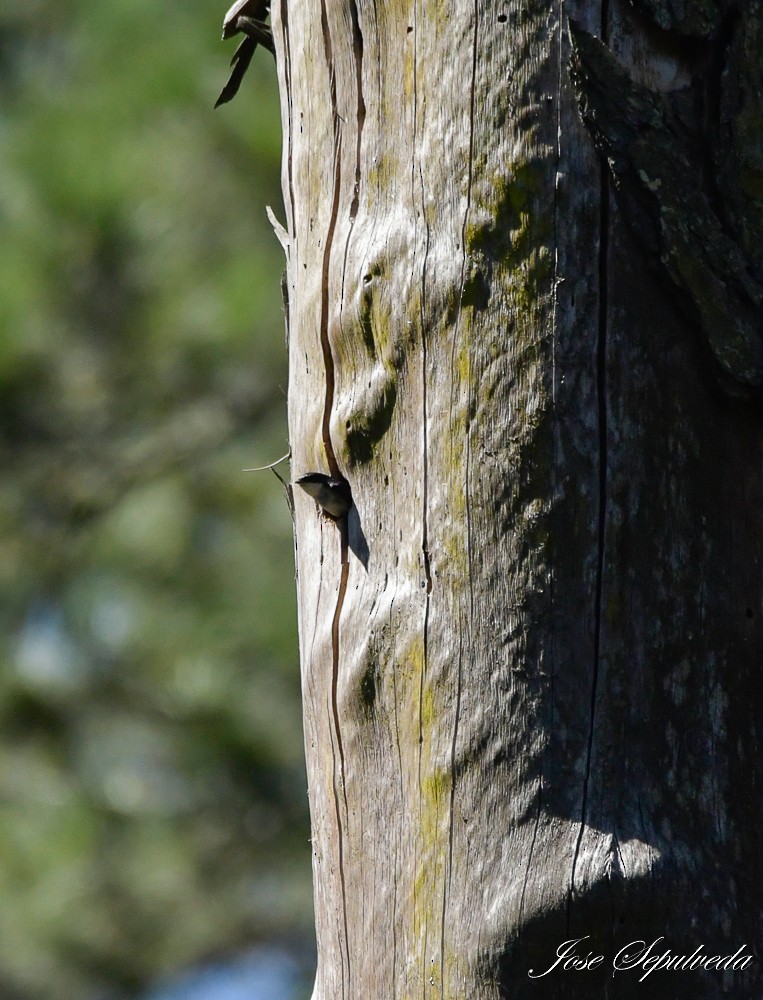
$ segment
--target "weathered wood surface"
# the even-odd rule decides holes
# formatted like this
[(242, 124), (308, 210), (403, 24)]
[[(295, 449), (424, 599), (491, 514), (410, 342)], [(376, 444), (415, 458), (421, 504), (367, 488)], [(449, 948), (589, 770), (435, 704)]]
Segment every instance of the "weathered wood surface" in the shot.
[[(705, 370), (701, 344), (642, 260), (610, 196), (610, 181), (579, 118), (568, 74), (567, 14), (598, 35), (603, 12), (594, 4), (473, 1), (273, 0), (272, 13), (283, 110), (290, 374), (289, 407), (294, 477), (316, 470), (348, 477), (356, 504), (345, 535), (304, 496), (295, 495), (299, 612), (319, 957), (314, 999), (601, 997), (619, 945), (662, 935), (676, 951), (702, 944), (713, 954), (757, 944), (760, 802), (757, 721), (761, 716), (761, 423), (753, 407), (727, 402)], [(616, 997), (753, 997), (760, 965), (743, 975), (691, 972), (617, 976)], [(667, 88), (687, 71), (639, 38), (640, 27), (618, 8), (606, 19), (613, 50), (637, 75)], [(548, 966), (562, 940), (587, 934), (606, 962), (597, 971), (528, 977)]]

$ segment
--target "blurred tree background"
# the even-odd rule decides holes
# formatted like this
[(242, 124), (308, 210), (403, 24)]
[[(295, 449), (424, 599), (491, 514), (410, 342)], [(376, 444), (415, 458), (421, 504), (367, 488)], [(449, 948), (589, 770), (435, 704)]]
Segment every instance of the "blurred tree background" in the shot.
[(312, 904), (293, 586), (291, 525), (282, 490), (271, 474), (240, 471), (281, 456), (286, 446), (286, 360), (279, 283), (283, 256), (264, 214), (269, 203), (280, 213), (280, 123), (273, 58), (259, 50), (235, 102), (213, 113), (235, 44), (218, 41), (225, 7), (206, 0), (3, 0), (0, 22), (0, 571), (2, 630), (0, 686), (0, 996), (5, 1000), (139, 997), (161, 977), (271, 941), (312, 960)]

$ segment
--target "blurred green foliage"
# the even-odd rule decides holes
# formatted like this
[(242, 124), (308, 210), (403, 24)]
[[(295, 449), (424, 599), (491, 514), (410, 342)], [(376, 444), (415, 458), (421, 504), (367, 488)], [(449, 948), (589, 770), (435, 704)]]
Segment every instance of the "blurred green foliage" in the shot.
[(269, 937), (309, 938), (312, 912), (293, 586), (291, 524), (281, 488), (269, 473), (241, 473), (286, 451), (286, 361), (279, 284), (282, 254), (264, 214), (268, 203), (280, 214), (280, 123), (273, 58), (259, 51), (234, 103), (212, 111), (234, 46), (218, 41), (224, 8), (204, 0), (27, 0), (0, 11), (0, 656), (0, 997), (11, 1000), (134, 996), (154, 976)]

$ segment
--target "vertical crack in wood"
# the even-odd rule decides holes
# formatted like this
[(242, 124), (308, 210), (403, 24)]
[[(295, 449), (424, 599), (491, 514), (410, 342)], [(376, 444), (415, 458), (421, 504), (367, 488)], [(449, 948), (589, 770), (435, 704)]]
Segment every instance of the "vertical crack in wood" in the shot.
[(337, 599), (332, 620), (331, 634), (332, 648), (332, 706), (340, 765), (341, 782), (345, 808), (345, 817), (348, 818), (348, 810), (345, 785), (345, 760), (339, 718), (337, 694), (340, 645), (340, 619), (347, 586), (349, 571), (348, 544), (348, 531), (346, 519), (340, 521), (341, 551), (341, 573)]
[[(344, 822), (348, 823), (348, 807), (345, 782), (345, 761), (338, 706), (338, 683), (340, 656), (340, 619), (346, 591), (349, 573), (348, 538), (348, 529), (346, 516), (339, 523), (341, 542), (341, 571), (339, 587), (331, 628), (332, 660), (331, 695), (331, 707), (336, 745), (333, 761), (339, 760), (339, 782), (344, 803)], [(347, 990), (351, 997), (351, 970), (348, 925), (346, 883), (344, 860), (344, 830), (337, 786), (337, 771), (334, 765), (333, 774), (333, 787), (337, 826), (338, 866), (341, 886), (344, 933), (344, 950), (347, 972)], [(343, 969), (342, 984), (342, 996), (345, 997), (345, 978)]]
[[(562, 157), (562, 113), (565, 75), (564, 68), (564, 0), (559, 0), (557, 11), (557, 57), (558, 61), (556, 91), (556, 139), (553, 204), (553, 227), (554, 267), (552, 289), (552, 305), (551, 382), (552, 406), (556, 405), (556, 352), (558, 289), (561, 280), (559, 274), (559, 232), (561, 213), (559, 197), (559, 188)], [(543, 768), (543, 758), (541, 758), (535, 819), (522, 884), (517, 925), (517, 942), (521, 941), (524, 924), (525, 903), (542, 816), (544, 775)], [(554, 564), (549, 562), (549, 599), (551, 620), (555, 621), (554, 606)], [(552, 719), (549, 724), (549, 732), (553, 727), (553, 674), (555, 661), (554, 650), (552, 646), (550, 679), (551, 695), (549, 702)], [(552, 496), (557, 495), (557, 483), (555, 480), (552, 490)], [(554, 474), (557, 468), (554, 464)]]
[(329, 277), (330, 261), (341, 193), (341, 158), (342, 138), (337, 103), (335, 66), (333, 60), (333, 49), (326, 8), (326, 0), (321, 0), (321, 22), (325, 55), (330, 77), (330, 94), (333, 130), (333, 183), (331, 212), (322, 259), (321, 306), (320, 321), (320, 338), (326, 378), (324, 405), (322, 423), (322, 438), (330, 475), (337, 477), (341, 476), (331, 437), (330, 423), (335, 391), (335, 371), (328, 330), (329, 320)]
[[(559, 280), (559, 190), (561, 155), (562, 107), (564, 74), (563, 47), (564, 0), (559, 1), (558, 11), (557, 48), (558, 65), (556, 91), (556, 142), (554, 180), (553, 213), (554, 268), (552, 290), (552, 308), (551, 379), (552, 407), (556, 401), (556, 346), (558, 290)], [(553, 580), (553, 565), (551, 571), (551, 580)]]
[(353, 196), (350, 208), (350, 219), (353, 223), (358, 212), (361, 175), (361, 157), (362, 139), (366, 113), (366, 109), (363, 91), (363, 60), (364, 46), (356, 0), (350, 0), (350, 8), (353, 31), (353, 41), (356, 77), (356, 111), (357, 129), (354, 185)]
[(363, 53), (364, 49), (362, 32), (360, 28), (358, 10), (356, 0), (349, 0), (350, 11), (353, 30), (353, 40), (355, 63), (356, 85), (356, 120), (357, 124), (354, 179), (353, 195), (349, 212), (350, 221), (345, 245), (342, 269), (340, 307), (343, 311), (345, 296), (345, 286), (347, 262), (352, 235), (359, 205), (359, 194), (361, 179), (361, 158), (362, 140), (366, 114), (366, 107), (363, 92)]
[[(608, 164), (604, 161), (600, 167), (600, 206), (598, 270), (599, 300), (596, 383), (598, 410), (598, 449), (599, 453), (597, 559), (595, 581), (594, 612), (594, 641), (588, 738), (582, 795), (580, 823), (573, 859), (567, 911), (567, 930), (570, 931), (571, 911), (581, 846), (586, 827), (596, 716), (601, 654), (601, 647), (608, 476), (607, 378), (608, 290), (608, 267), (610, 214), (609, 209), (610, 185)], [(602, 0), (600, 30), (603, 43), (608, 41), (608, 0)]]
[[(445, 937), (447, 902), (452, 877), (456, 778), (456, 758), (461, 706), (463, 677), (463, 630), (460, 630), (455, 712), (451, 745), (451, 756), (450, 765), (451, 779), (449, 812), (447, 869), (443, 879), (443, 888), (440, 943), (440, 994), (444, 997), (445, 975)], [(466, 203), (462, 225), (461, 240), (462, 259), (458, 305), (454, 336), (454, 351), (460, 330), (467, 260), (466, 231), (471, 208), (473, 175), (477, 62), (480, 0), (474, 0), (469, 119), (469, 147), (468, 151)], [(465, 503), (466, 537), (469, 595), (470, 635), (474, 617), (474, 599), (472, 569), (472, 537), (469, 479), (471, 458), (471, 438), (470, 427), (472, 402), (471, 367), (469, 363), (467, 377), (467, 420), (465, 466)], [(469, 344), (466, 356), (470, 358)]]
[[(428, 346), (426, 326), (427, 307), (426, 288), (428, 259), (430, 250), (431, 232), (426, 213), (423, 173), (419, 162), (418, 166), (421, 195), (421, 206), (426, 235), (421, 274), (420, 319), (422, 346), (422, 457), (423, 464), (422, 477), (422, 534), (421, 545), (426, 584), (426, 601), (424, 635), (424, 664), (426, 667), (426, 655), (427, 627), (432, 581), (428, 536), (428, 378)], [(417, 87), (417, 58), (416, 51), (417, 27), (416, 8), (414, 8), (414, 55), (413, 84), (414, 130), (413, 146), (415, 151), (417, 140), (417, 116), (418, 110)], [(414, 153), (412, 168), (412, 173), (416, 166)], [(416, 185), (412, 176), (412, 188)], [(420, 729), (420, 744), (422, 741), (422, 734)]]
[[(400, 736), (398, 687), (397, 685), (397, 671), (393, 669), (392, 674), (395, 734), (397, 754), (400, 791), (399, 791), (401, 808), (405, 810), (405, 798), (403, 758)], [(397, 977), (396, 973), (397, 961), (397, 888), (398, 884), (397, 875), (397, 857), (392, 863), (393, 876), (392, 928), (393, 946), (393, 1000), (397, 995)], [(397, 663), (396, 631), (393, 626), (391, 644), (392, 662)], [(390, 603), (390, 611), (389, 620), (393, 623), (394, 596)]]
[[(428, 343), (426, 326), (427, 306), (426, 288), (428, 260), (430, 251), (431, 237), (430, 227), (426, 214), (423, 174), (419, 163), (422, 213), (426, 233), (421, 275), (420, 320), (422, 344), (421, 353), (422, 391), (422, 524), (421, 547), (425, 580), (425, 599), (422, 641), (423, 645), (419, 692), (419, 708), (418, 712), (419, 730), (418, 781), (421, 798), (421, 777), (423, 734), (423, 704), (424, 682), (427, 673), (430, 611), (431, 611), (432, 577), (429, 547), (428, 516), (429, 490), (428, 392), (429, 363), (428, 356)], [(414, 95), (416, 84), (416, 79), (414, 70)]]
[[(423, 728), (424, 683), (428, 673), (429, 639), (432, 583), (429, 548), (428, 515), (429, 493), (428, 381), (429, 377), (427, 319), (427, 288), (428, 266), (431, 243), (431, 231), (426, 208), (424, 177), (418, 150), (419, 106), (418, 85), (419, 3), (413, 0), (413, 127), (411, 177), (411, 202), (414, 207), (416, 203), (416, 173), (418, 169), (418, 185), (420, 192), (421, 215), (425, 229), (424, 253), (421, 268), (419, 309), (421, 341), (422, 427), (422, 516), (421, 547), (426, 583), (422, 629), (422, 660), (419, 677), (418, 706), (418, 754), (417, 758), (418, 812), (420, 818), (424, 811), (422, 779), (424, 733)], [(422, 997), (426, 997), (427, 967), (427, 925), (425, 921), (423, 948), (421, 954), (421, 979)], [(414, 884), (414, 911), (418, 905), (416, 884)], [(414, 241), (414, 254), (418, 246), (418, 233)]]
[(397, 989), (397, 983), (398, 979), (397, 974), (397, 923), (396, 919), (397, 909), (398, 878), (397, 871), (397, 864), (392, 864), (393, 880), (393, 893), (392, 910), (393, 914), (392, 925), (393, 956), (392, 959), (392, 972), (393, 994), (392, 1000), (396, 1000), (398, 994)]
[[(329, 277), (330, 263), (341, 193), (341, 161), (342, 139), (337, 103), (336, 80), (332, 43), (325, 0), (321, 0), (321, 24), (326, 62), (328, 67), (333, 131), (333, 183), (331, 211), (322, 260), (320, 330), (320, 339), (326, 379), (322, 426), (322, 438), (330, 475), (341, 476), (331, 436), (330, 424), (335, 392), (335, 369), (329, 334)], [(342, 900), (344, 940), (342, 979), (342, 997), (351, 992), (351, 966), (348, 924), (346, 880), (344, 861), (344, 830), (337, 787), (336, 763), (337, 753), (339, 761), (339, 781), (344, 802), (345, 824), (349, 822), (345, 780), (345, 763), (338, 704), (338, 681), (340, 657), (339, 627), (349, 572), (347, 517), (343, 517), (339, 523), (341, 542), (341, 569), (338, 593), (331, 626), (331, 652), (332, 656), (331, 703), (335, 740), (333, 787), (336, 813), (338, 863)]]
[[(418, 708), (418, 773), (419, 815), (422, 811), (422, 785), (423, 711), (424, 680), (427, 673), (428, 643), (428, 630), (430, 609), (431, 577), (428, 544), (428, 509), (429, 495), (428, 472), (428, 350), (426, 324), (426, 292), (427, 268), (430, 245), (430, 230), (426, 210), (424, 180), (420, 161), (417, 156), (418, 150), (418, 3), (414, 0), (413, 11), (413, 124), (411, 179), (411, 200), (415, 213), (416, 195), (416, 168), (418, 167), (421, 213), (426, 233), (424, 252), (421, 270), (421, 282), (419, 307), (421, 342), (422, 422), (422, 524), (421, 547), (427, 584), (422, 631), (422, 662), (419, 679)], [(417, 235), (414, 241), (414, 254), (418, 245)]]
[[(420, 308), (422, 403), (422, 523), (421, 546), (426, 585), (422, 634), (422, 662), (419, 680), (418, 709), (418, 772), (419, 810), (421, 814), (423, 798), (422, 791), (423, 713), (424, 683), (428, 670), (429, 640), (429, 624), (431, 605), (432, 582), (428, 535), (429, 471), (428, 410), (428, 380), (429, 376), (427, 332), (426, 328), (427, 306), (427, 272), (431, 241), (431, 233), (426, 211), (423, 173), (420, 162), (418, 167), (422, 215), (426, 233), (421, 273)], [(416, 150), (417, 110), (417, 8), (414, 8), (414, 140), (413, 145)]]
[(281, 0), (281, 19), (284, 56), (284, 73), (288, 107), (287, 160), (287, 170), (290, 211), (289, 223), (290, 227), (289, 237), (292, 241), (296, 232), (295, 201), (293, 183), (293, 116), (292, 93), (291, 55), (287, 0)]

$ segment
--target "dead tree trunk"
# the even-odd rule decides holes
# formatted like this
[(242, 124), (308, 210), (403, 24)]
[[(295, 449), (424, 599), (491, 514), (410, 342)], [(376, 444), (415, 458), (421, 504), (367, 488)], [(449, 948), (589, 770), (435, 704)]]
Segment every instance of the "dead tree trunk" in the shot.
[[(761, 202), (759, 4), (686, 3), (676, 15), (667, 0), (643, 0), (640, 12), (588, 3), (463, 0), (274, 0), (271, 7), (282, 98), (293, 472), (347, 477), (356, 506), (335, 522), (296, 490), (299, 617), (319, 958), (314, 1000), (589, 998), (760, 996), (761, 770), (757, 729), (762, 724), (761, 450), (760, 355)], [(580, 938), (576, 954), (593, 956), (586, 968), (551, 967), (563, 942)], [(698, 961), (642, 978), (650, 957), (668, 951)], [(701, 968), (699, 958), (737, 953), (725, 968)], [(630, 943), (664, 938), (645, 955)]]

